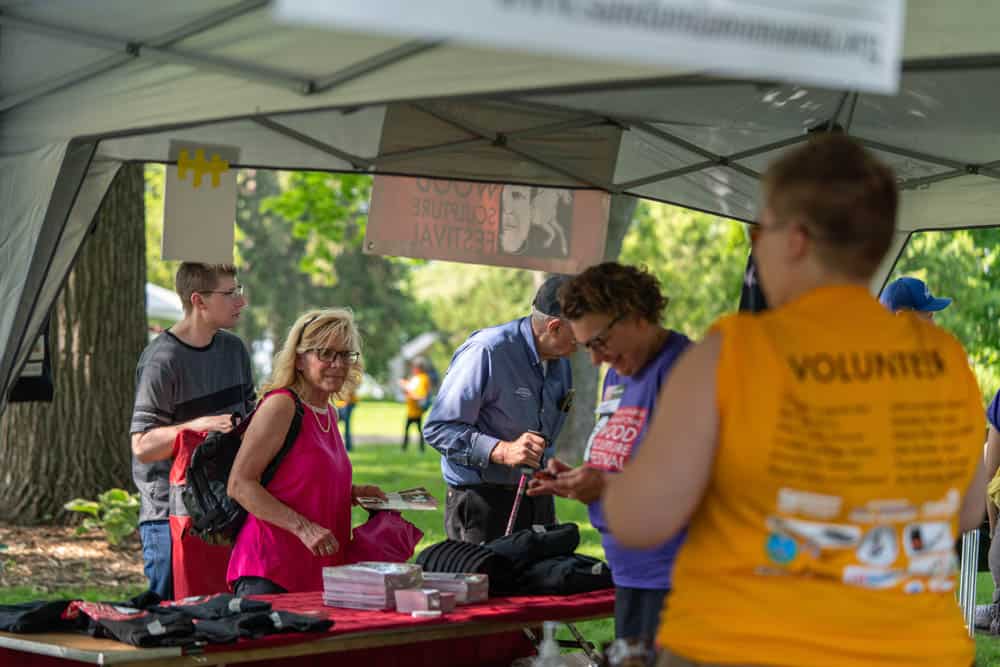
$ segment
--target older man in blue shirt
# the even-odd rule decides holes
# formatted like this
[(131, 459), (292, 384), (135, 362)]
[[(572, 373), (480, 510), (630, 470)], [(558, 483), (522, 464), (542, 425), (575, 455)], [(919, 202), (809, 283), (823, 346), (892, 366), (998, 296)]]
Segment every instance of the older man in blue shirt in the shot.
[[(553, 451), (553, 445), (564, 423), (573, 399), (571, 368), (567, 357), (576, 350), (576, 342), (568, 323), (562, 319), (557, 292), (568, 276), (552, 276), (541, 285), (533, 300), (531, 316), (475, 332), (456, 350), (424, 426), (425, 441), (442, 454), (442, 472), (448, 488), (445, 512), (445, 526), (448, 538), (481, 544), (503, 535), (512, 508), (522, 467), (540, 468)], [(514, 529), (556, 521), (552, 497), (523, 498)]]

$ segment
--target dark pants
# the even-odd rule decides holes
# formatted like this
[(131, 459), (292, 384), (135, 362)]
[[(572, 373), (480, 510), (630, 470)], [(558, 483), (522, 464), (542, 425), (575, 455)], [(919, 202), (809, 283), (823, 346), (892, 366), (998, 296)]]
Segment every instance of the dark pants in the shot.
[(268, 579), (254, 576), (239, 577), (234, 583), (233, 588), (234, 595), (241, 597), (249, 595), (265, 595), (282, 594), (287, 593), (287, 590)]
[(663, 589), (643, 589), (623, 587), (615, 587), (615, 638), (638, 638), (651, 641), (655, 639), (658, 629), (665, 598), (670, 591)]
[(408, 417), (406, 423), (404, 430), (404, 435), (402, 443), (402, 448), (404, 451), (407, 449), (409, 440), (409, 434), (411, 425), (416, 425), (419, 439), (419, 448), (422, 453), (424, 451), (425, 445), (422, 430), (422, 415), (415, 417)]
[[(480, 485), (472, 487), (448, 487), (445, 509), (445, 526), (447, 538), (480, 544), (494, 540), (504, 535), (515, 497), (516, 487)], [(552, 496), (525, 497), (522, 500), (514, 527), (515, 531), (536, 525), (548, 525), (556, 523), (554, 500)]]
[(352, 414), (356, 404), (351, 403), (346, 405), (338, 410), (338, 418), (343, 425), (344, 441), (346, 450), (351, 451), (353, 449), (350, 422)]
[(168, 600), (173, 599), (172, 568), (172, 548), (169, 520), (146, 521), (139, 525), (144, 565), (144, 572), (149, 583), (149, 589), (158, 595), (161, 599)]

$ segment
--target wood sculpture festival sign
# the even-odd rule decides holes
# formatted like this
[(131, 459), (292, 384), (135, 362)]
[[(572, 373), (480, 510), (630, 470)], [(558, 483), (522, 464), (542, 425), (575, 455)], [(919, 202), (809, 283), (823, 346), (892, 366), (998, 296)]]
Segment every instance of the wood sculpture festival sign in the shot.
[(366, 253), (504, 266), (567, 274), (577, 273), (603, 259), (610, 208), (610, 195), (604, 191), (389, 176), (375, 176), (364, 247)]

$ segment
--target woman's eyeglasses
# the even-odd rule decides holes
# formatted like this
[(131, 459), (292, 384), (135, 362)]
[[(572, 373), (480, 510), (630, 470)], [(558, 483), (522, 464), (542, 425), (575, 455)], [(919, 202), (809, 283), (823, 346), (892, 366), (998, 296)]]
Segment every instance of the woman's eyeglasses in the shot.
[(320, 361), (328, 364), (332, 364), (339, 360), (348, 365), (356, 364), (360, 358), (360, 353), (352, 351), (343, 351), (330, 348), (315, 348), (307, 351), (313, 352)]
[(606, 347), (609, 335), (613, 327), (624, 318), (624, 315), (618, 315), (611, 320), (602, 330), (587, 340), (581, 343), (586, 349), (599, 352), (603, 351)]

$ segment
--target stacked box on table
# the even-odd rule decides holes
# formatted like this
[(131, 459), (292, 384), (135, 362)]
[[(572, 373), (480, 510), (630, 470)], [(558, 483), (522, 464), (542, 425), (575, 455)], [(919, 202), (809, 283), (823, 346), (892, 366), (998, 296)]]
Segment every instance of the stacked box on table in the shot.
[(422, 584), (422, 568), (418, 565), (399, 563), (363, 562), (351, 565), (323, 568), (323, 599), (325, 605), (361, 609), (395, 609), (395, 591), (399, 589), (419, 588)]
[(488, 600), (489, 590), (489, 578), (487, 574), (473, 573), (449, 573), (429, 572), (423, 574), (423, 586), (455, 594), (457, 603), (461, 605)]

